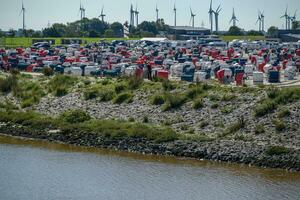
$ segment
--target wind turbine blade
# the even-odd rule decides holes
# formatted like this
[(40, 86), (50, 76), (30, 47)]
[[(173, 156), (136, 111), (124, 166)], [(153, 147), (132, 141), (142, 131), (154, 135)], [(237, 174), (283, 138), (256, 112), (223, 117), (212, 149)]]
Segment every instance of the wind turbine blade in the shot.
[(217, 14), (219, 12), (220, 6), (221, 5), (219, 5), (216, 10)]

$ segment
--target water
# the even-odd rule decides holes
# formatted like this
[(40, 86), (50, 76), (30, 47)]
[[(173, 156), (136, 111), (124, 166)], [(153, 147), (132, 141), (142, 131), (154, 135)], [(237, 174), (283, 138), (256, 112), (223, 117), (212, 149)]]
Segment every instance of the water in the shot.
[(166, 200), (196, 199), (215, 200), (248, 200), (300, 199), (300, 173), (290, 173), (280, 170), (261, 169), (257, 168), (231, 164), (217, 163), (204, 161), (186, 160), (167, 157), (149, 156), (116, 152), (91, 148), (83, 148), (66, 145), (35, 141), (27, 141), (8, 137), (0, 136), (0, 199), (7, 200), (69, 200), (85, 199), (130, 200)]

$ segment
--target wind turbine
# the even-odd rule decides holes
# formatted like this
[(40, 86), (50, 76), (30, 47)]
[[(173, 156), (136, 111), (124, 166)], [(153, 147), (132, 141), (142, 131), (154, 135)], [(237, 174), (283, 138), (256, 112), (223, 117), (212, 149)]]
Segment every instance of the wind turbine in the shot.
[(157, 6), (157, 3), (156, 6), (156, 20), (158, 23), (159, 15), (159, 10)]
[(260, 14), (261, 20), (261, 31), (264, 32), (264, 20), (265, 16), (264, 15), (264, 11)]
[(286, 22), (286, 30), (288, 30), (288, 26), (289, 16), (287, 12), (288, 12), (287, 9), (288, 11), (288, 7), (286, 7), (285, 14), (279, 18), (285, 18)]
[(175, 3), (174, 5), (174, 9), (173, 7), (174, 15), (174, 25), (176, 28), (176, 22), (177, 18), (176, 20), (177, 15), (176, 17), (177, 13), (177, 9)]
[(134, 12), (134, 13), (136, 17), (136, 26), (138, 26), (139, 22), (138, 24), (139, 18), (138, 19), (139, 13), (138, 9), (137, 11), (137, 6), (136, 4), (136, 8)]
[(216, 32), (220, 31), (219, 30), (219, 24), (218, 20), (219, 14), (220, 13), (222, 9), (220, 8), (220, 4), (217, 9), (214, 11), (213, 11), (215, 15), (215, 22)]
[(296, 19), (297, 9), (294, 14), (291, 18), (291, 21), (292, 23), (296, 21)]
[(80, 4), (80, 9), (79, 7), (80, 17), (81, 22), (84, 17), (84, 9), (81, 3)]
[(211, 0), (210, 4), (210, 8), (208, 14), (209, 12), (209, 19), (211, 27), (211, 33), (213, 30), (213, 14), (214, 12), (212, 8), (212, 0)]
[(233, 26), (236, 26), (236, 22), (238, 21), (237, 17), (236, 17), (234, 8), (233, 7), (233, 11), (231, 19), (229, 23), (233, 22)]
[(104, 7), (102, 6), (101, 14), (98, 16), (101, 18), (102, 22), (104, 22), (104, 18), (106, 15), (105, 16), (103, 9), (104, 11)]
[(22, 6), (20, 14), (22, 14), (22, 27), (24, 33), (25, 30), (25, 12), (26, 10), (22, 1)]
[(296, 20), (296, 16), (297, 10), (296, 10), (293, 16), (290, 17), (291, 23), (292, 23), (292, 27), (293, 29), (293, 24)]
[(256, 24), (259, 23), (259, 31), (263, 30), (261, 28), (262, 22), (261, 13), (262, 12), (258, 11), (258, 18), (256, 22)]
[(130, 24), (133, 28), (134, 24), (134, 13), (133, 6), (131, 3), (130, 14)]
[(190, 25), (192, 21), (192, 27), (194, 27), (194, 21), (196, 14), (194, 14), (190, 6), (190, 12), (191, 16), (190, 23)]

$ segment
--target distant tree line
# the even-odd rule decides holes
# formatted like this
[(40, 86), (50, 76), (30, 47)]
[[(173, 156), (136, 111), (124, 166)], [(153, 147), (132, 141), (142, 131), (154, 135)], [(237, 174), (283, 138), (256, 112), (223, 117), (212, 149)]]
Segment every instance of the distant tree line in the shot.
[[(119, 37), (123, 37), (124, 33), (124, 26), (128, 28), (130, 37), (153, 37), (159, 35), (164, 35), (168, 33), (169, 29), (169, 25), (166, 24), (162, 18), (155, 22), (153, 21), (144, 21), (137, 26), (130, 26), (126, 21), (124, 25), (118, 22), (115, 22), (111, 24), (104, 22), (97, 18), (87, 19), (89, 18), (82, 18), (84, 19), (73, 22), (65, 24), (61, 23), (55, 23), (51, 26), (44, 29), (40, 31), (36, 31), (32, 29), (28, 29), (23, 32), (21, 36), (38, 38), (41, 37), (103, 37), (108, 38)], [(246, 31), (237, 26), (231, 26), (227, 32), (218, 33), (213, 31), (213, 34), (221, 35), (248, 36), (262, 36), (265, 34), (263, 32), (254, 30)], [(12, 29), (4, 33), (0, 28), (0, 37), (8, 36), (13, 37), (18, 36), (17, 31)], [(274, 37), (277, 36), (278, 28), (273, 26), (268, 29), (267, 34)], [(299, 21), (295, 21), (292, 26), (292, 29), (300, 28), (300, 24)]]

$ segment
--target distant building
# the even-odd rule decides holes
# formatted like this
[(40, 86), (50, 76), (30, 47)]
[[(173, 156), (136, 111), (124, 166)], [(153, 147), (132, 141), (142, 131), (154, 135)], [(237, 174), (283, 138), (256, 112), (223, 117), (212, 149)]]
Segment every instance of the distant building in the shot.
[(168, 34), (168, 37), (169, 39), (182, 40), (196, 39), (203, 38), (203, 36), (208, 35), (210, 35), (210, 29), (208, 29), (201, 27), (180, 26), (170, 26)]
[(281, 41), (282, 42), (296, 42), (300, 40), (300, 29), (292, 30), (283, 30), (279, 29), (278, 32), (277, 36)]

